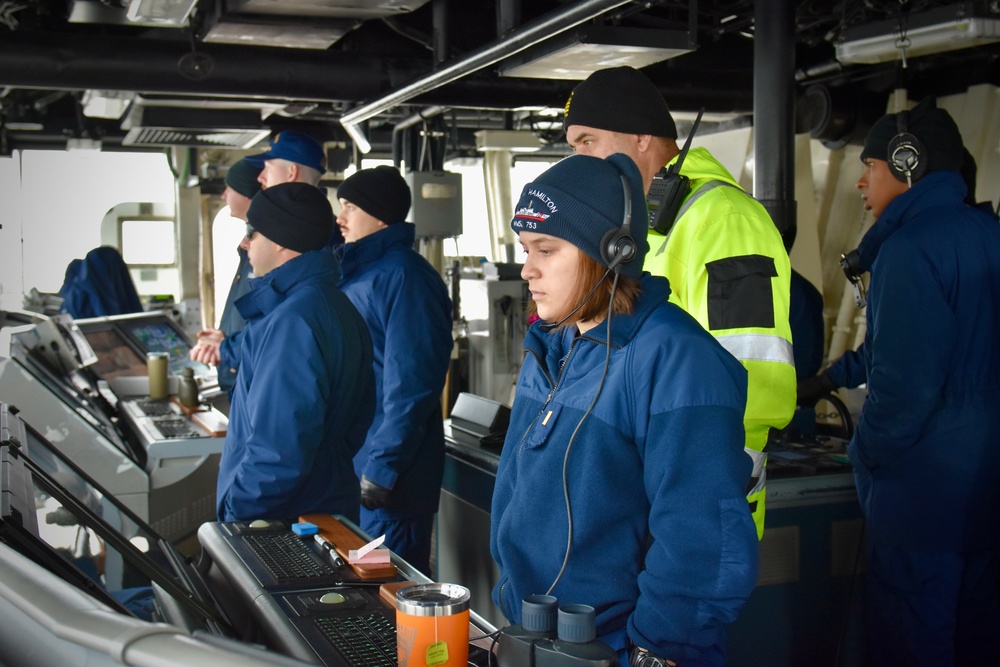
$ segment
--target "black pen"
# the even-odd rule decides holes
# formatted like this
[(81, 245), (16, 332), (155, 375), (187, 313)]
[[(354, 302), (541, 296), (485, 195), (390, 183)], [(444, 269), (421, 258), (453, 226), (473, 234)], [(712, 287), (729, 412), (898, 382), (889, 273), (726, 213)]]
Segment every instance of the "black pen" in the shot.
[(346, 564), (336, 551), (334, 545), (326, 539), (321, 534), (317, 533), (313, 536), (316, 542), (324, 551), (328, 552), (329, 556), (335, 567), (340, 568)]

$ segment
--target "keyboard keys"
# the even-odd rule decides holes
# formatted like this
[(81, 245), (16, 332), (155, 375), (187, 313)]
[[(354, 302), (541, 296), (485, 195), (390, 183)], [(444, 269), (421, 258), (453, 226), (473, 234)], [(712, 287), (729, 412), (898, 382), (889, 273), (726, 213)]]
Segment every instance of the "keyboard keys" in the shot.
[(243, 536), (245, 543), (259, 560), (263, 563), (273, 577), (280, 582), (297, 579), (317, 577), (333, 577), (337, 575), (337, 571), (332, 565), (318, 559), (300, 538), (291, 533), (282, 532), (280, 533), (251, 533)]
[(180, 417), (175, 419), (158, 419), (153, 422), (157, 429), (165, 439), (176, 438), (196, 438), (204, 436), (187, 419)]
[(146, 416), (166, 416), (175, 414), (169, 402), (167, 401), (139, 400), (135, 403)]
[(351, 664), (364, 665), (368, 667), (395, 667), (397, 663), (396, 633), (394, 624), (385, 616), (376, 613), (357, 616), (323, 617), (316, 619), (315, 623), (322, 633)]

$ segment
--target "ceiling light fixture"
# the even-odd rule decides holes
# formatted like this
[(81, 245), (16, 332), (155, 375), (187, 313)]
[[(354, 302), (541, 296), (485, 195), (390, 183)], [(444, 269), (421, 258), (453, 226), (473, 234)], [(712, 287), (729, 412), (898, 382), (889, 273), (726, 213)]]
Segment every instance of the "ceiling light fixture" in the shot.
[(135, 96), (133, 93), (121, 91), (111, 91), (86, 90), (82, 98), (83, 112), (84, 116), (92, 118), (120, 119), (131, 104)]
[(347, 133), (352, 139), (359, 152), (363, 154), (368, 154), (371, 150), (371, 145), (360, 128), (356, 125), (344, 125), (344, 128)]
[(101, 141), (87, 137), (81, 137), (77, 138), (68, 138), (66, 144), (66, 151), (83, 152), (96, 152), (101, 150)]
[(474, 133), (477, 151), (492, 151), (499, 150), (515, 152), (531, 152), (540, 150), (542, 146), (540, 138), (532, 132), (527, 130), (479, 130)]
[(582, 80), (597, 70), (621, 66), (631, 66), (637, 69), (691, 52), (696, 48), (696, 43), (690, 33), (681, 31), (595, 26), (591, 25), (564, 33), (503, 61), (499, 67), (501, 75), (511, 77)]
[(197, 3), (197, 0), (130, 0), (127, 12), (127, 17), (130, 22), (146, 25), (158, 26), (181, 26), (185, 25), (192, 11)]
[(900, 60), (904, 56), (910, 58), (978, 46), (1000, 41), (1000, 19), (977, 17), (967, 14), (960, 5), (945, 9), (910, 15), (905, 26), (905, 49), (903, 44), (898, 21), (881, 22), (873, 26), (847, 31), (844, 40), (836, 44), (836, 60), (846, 64), (873, 64)]

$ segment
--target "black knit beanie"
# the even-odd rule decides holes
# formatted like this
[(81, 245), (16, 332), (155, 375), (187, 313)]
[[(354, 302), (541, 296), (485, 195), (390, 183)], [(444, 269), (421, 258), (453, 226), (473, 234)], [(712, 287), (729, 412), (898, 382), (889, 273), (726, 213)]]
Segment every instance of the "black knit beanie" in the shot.
[(622, 267), (621, 274), (636, 278), (641, 277), (643, 261), (648, 249), (647, 239), (648, 215), (641, 175), (632, 159), (623, 154), (614, 154), (605, 159), (582, 155), (572, 155), (558, 162), (525, 186), (517, 203), (510, 227), (516, 234), (525, 231), (555, 236), (570, 242), (603, 266), (610, 265), (602, 255), (601, 246), (608, 232), (622, 228), (624, 217), (624, 189), (621, 178), (622, 174), (627, 178), (632, 204), (630, 232), (637, 249), (636, 256)]
[(388, 225), (404, 221), (411, 207), (411, 193), (409, 187), (396, 168), (384, 165), (373, 168), (360, 170), (345, 180), (339, 187), (337, 193), (338, 198), (346, 200), (359, 207), (373, 217)]
[(655, 136), (676, 139), (678, 135), (675, 123), (659, 89), (640, 71), (631, 67), (623, 66), (596, 71), (575, 87), (566, 103), (564, 111), (564, 130), (572, 125), (581, 125), (609, 131), (633, 134), (649, 134)]
[(225, 182), (227, 186), (239, 194), (252, 199), (261, 189), (261, 186), (257, 179), (262, 169), (249, 163), (246, 159), (242, 159), (229, 167), (225, 177)]
[(320, 189), (313, 185), (301, 182), (294, 182), (275, 185), (262, 190), (252, 199), (247, 214), (247, 223), (268, 239), (283, 247), (303, 253), (325, 247), (330, 238), (334, 225), (334, 215), (329, 201)]
[[(927, 159), (927, 171), (961, 171), (965, 151), (961, 135), (956, 124), (947, 111), (937, 108), (935, 97), (927, 97), (909, 111), (905, 130), (914, 136), (922, 143), (927, 155), (920, 158)], [(875, 122), (866, 137), (864, 146), (860, 158), (862, 162), (870, 158), (888, 161), (888, 147), (893, 138), (899, 133), (898, 114), (887, 114)]]

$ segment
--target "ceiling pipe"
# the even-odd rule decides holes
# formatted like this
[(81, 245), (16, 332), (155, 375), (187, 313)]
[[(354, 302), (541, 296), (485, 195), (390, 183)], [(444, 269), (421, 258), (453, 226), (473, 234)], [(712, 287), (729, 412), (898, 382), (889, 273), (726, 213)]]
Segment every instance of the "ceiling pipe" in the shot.
[[(199, 46), (199, 52), (212, 56), (215, 66), (212, 75), (202, 80), (187, 79), (178, 70), (178, 60), (190, 50), (186, 46), (152, 39), (104, 37), (98, 44), (82, 36), (38, 33), (29, 35), (15, 32), (0, 38), (0, 87), (75, 91), (85, 89), (113, 90), (155, 95), (190, 95), (202, 97), (293, 102), (352, 102), (376, 96), (393, 82), (417, 76), (431, 66), (430, 59), (388, 59), (370, 55), (332, 51), (318, 53), (301, 49), (280, 49), (214, 44)], [(486, 85), (475, 85), (468, 91), (464, 82), (433, 93), (426, 103), (456, 106), (449, 98), (464, 100), (480, 99), (479, 108), (502, 108), (543, 105), (552, 95), (552, 81), (510, 78), (490, 80)]]
[(592, 19), (614, 8), (627, 4), (632, 0), (585, 0), (571, 4), (565, 8), (550, 13), (511, 32), (505, 37), (470, 53), (433, 72), (410, 83), (395, 91), (344, 114), (340, 123), (345, 126), (356, 125), (415, 97), (456, 80), (495, 63), (570, 28)]
[(89, 88), (147, 93), (236, 96), (306, 101), (352, 100), (358, 97), (345, 97), (345, 87), (354, 88), (350, 95), (376, 94), (396, 76), (417, 75), (430, 61), (389, 61), (375, 56), (331, 51), (319, 53), (302, 49), (275, 49), (217, 44), (199, 45), (199, 53), (210, 56), (214, 62), (212, 73), (203, 79), (185, 78), (178, 65), (180, 58), (190, 52), (190, 45), (162, 40), (106, 36), (97, 42), (85, 36), (14, 32), (5, 35), (0, 42), (0, 84), (25, 88), (75, 90)]
[(498, 38), (503, 38), (507, 32), (514, 30), (521, 22), (521, 8), (519, 0), (497, 0), (497, 34)]
[(433, 57), (435, 67), (447, 60), (449, 51), (448, 14), (447, 0), (432, 0), (432, 13), (433, 37), (432, 41), (433, 49)]

